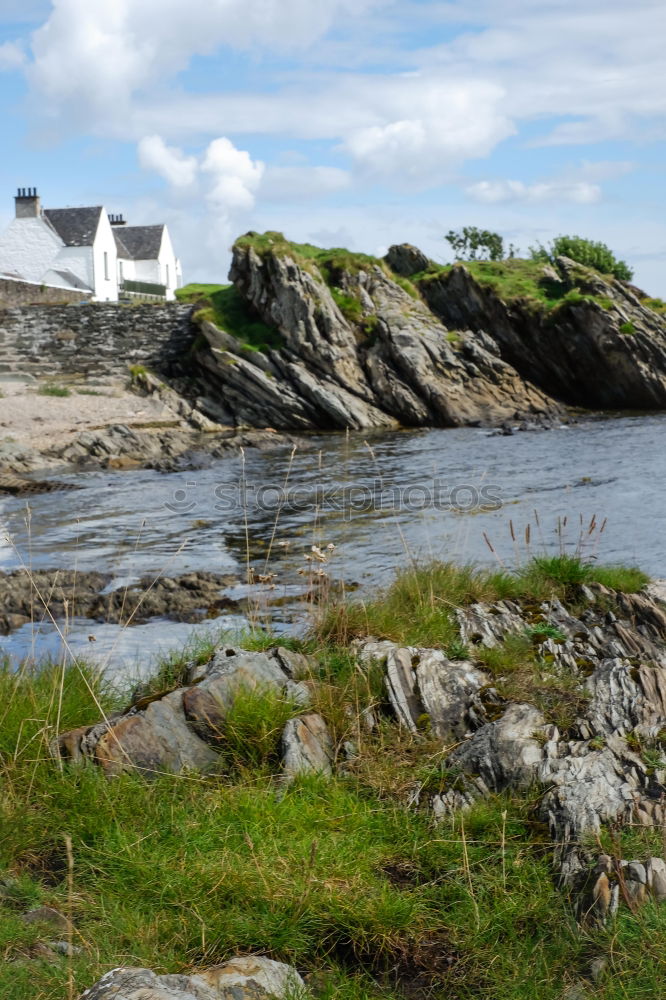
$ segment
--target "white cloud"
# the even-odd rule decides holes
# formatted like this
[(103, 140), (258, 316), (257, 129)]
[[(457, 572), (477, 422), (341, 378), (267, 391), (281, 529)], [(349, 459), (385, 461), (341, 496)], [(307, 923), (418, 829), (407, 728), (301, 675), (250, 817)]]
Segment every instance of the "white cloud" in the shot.
[(159, 135), (145, 136), (138, 144), (138, 153), (140, 165), (145, 169), (154, 170), (175, 187), (188, 187), (194, 183), (198, 170), (198, 164), (195, 156), (186, 156), (180, 149), (168, 146)]
[(309, 47), (337, 21), (389, 0), (329, 0), (325, 3), (314, 3), (309, 0), (188, 0), (128, 0), (53, 0), (53, 9), (46, 23), (34, 33), (32, 40), (33, 63), (29, 72), (31, 83), (53, 115), (68, 114), (91, 125), (96, 116), (119, 123), (137, 93), (161, 87), (184, 69), (195, 55), (210, 55), (223, 45), (241, 49), (262, 48), (290, 52)]
[(212, 203), (226, 212), (238, 209), (245, 210), (252, 208), (254, 204), (256, 191), (261, 181), (265, 167), (261, 161), (253, 161), (247, 151), (237, 149), (228, 138), (222, 137), (212, 141), (206, 152), (201, 165), (202, 171), (211, 175), (213, 184), (207, 196)]
[(316, 198), (340, 191), (350, 187), (352, 180), (350, 172), (338, 168), (327, 166), (273, 166), (267, 167), (261, 186), (260, 193), (262, 199), (273, 201), (302, 201)]
[(20, 69), (26, 64), (26, 57), (25, 52), (21, 44), (17, 42), (6, 42), (0, 45), (0, 71), (11, 71)]
[(408, 104), (419, 109), (419, 117), (408, 117), (362, 128), (352, 131), (345, 143), (345, 147), (360, 168), (373, 176), (395, 178), (427, 183), (445, 180), (455, 168), (468, 159), (487, 155), (497, 143), (515, 132), (515, 125), (499, 110), (503, 94), (500, 88), (480, 83), (442, 83), (411, 79), (403, 82), (406, 100), (395, 101), (396, 106)]
[(481, 181), (465, 187), (466, 193), (474, 200), (487, 204), (496, 204), (506, 202), (525, 202), (564, 201), (580, 204), (592, 204), (601, 200), (602, 192), (600, 186), (584, 181), (546, 181), (529, 184), (516, 180), (496, 180), (494, 181)]

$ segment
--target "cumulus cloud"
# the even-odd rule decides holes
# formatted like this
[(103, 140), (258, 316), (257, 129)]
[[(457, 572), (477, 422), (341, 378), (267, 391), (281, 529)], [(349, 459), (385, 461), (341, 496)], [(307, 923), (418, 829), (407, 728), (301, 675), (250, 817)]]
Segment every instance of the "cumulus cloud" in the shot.
[(494, 181), (481, 181), (465, 187), (466, 193), (474, 200), (487, 204), (495, 204), (507, 202), (526, 202), (565, 201), (580, 204), (593, 204), (601, 199), (602, 191), (599, 185), (583, 181), (546, 181), (529, 184), (516, 180), (496, 180)]
[(92, 122), (96, 114), (119, 122), (137, 92), (146, 93), (154, 86), (173, 79), (197, 55), (209, 55), (222, 46), (244, 49), (262, 47), (289, 52), (309, 47), (339, 19), (345, 19), (388, 0), (329, 0), (325, 3), (313, 3), (309, 0), (188, 0), (126, 0), (53, 0), (53, 9), (47, 21), (32, 36), (33, 63), (29, 73), (32, 85), (53, 114), (71, 114), (79, 121)]
[(253, 160), (248, 151), (239, 149), (226, 137), (217, 137), (198, 155), (188, 155), (180, 148), (167, 145), (160, 135), (145, 136), (138, 144), (137, 151), (140, 164), (144, 169), (154, 171), (167, 181), (172, 189), (190, 189), (196, 180), (200, 183), (193, 193), (198, 197), (204, 196), (215, 213), (231, 217), (234, 213), (247, 211), (254, 206), (256, 192), (261, 183), (265, 168), (263, 162)]
[(167, 145), (159, 135), (145, 136), (138, 144), (138, 153), (140, 165), (145, 169), (154, 170), (175, 187), (187, 187), (193, 184), (198, 170), (198, 164), (195, 156), (187, 156), (179, 149)]
[(247, 151), (237, 149), (228, 138), (223, 137), (214, 140), (209, 146), (202, 161), (201, 169), (212, 177), (212, 186), (207, 196), (212, 203), (226, 211), (230, 211), (238, 209), (247, 210), (253, 207), (256, 191), (261, 181), (265, 167), (261, 161), (253, 161)]
[[(372, 176), (388, 178), (393, 177), (425, 183), (445, 180), (451, 171), (467, 159), (487, 155), (498, 142), (514, 133), (516, 125), (502, 113), (501, 106), (504, 94), (500, 87), (480, 81), (459, 81), (416, 75), (386, 81), (380, 102), (375, 101), (374, 109), (384, 120), (379, 123), (353, 130), (344, 145), (360, 168)], [(400, 118), (390, 118), (396, 111), (404, 113)]]
[(21, 44), (17, 42), (7, 42), (0, 45), (0, 71), (11, 71), (21, 69), (26, 62), (26, 57), (25, 52)]

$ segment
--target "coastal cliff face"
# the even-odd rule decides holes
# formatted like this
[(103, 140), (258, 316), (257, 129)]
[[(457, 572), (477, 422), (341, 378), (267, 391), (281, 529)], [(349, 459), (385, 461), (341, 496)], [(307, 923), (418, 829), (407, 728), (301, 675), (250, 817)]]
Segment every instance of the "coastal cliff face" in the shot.
[(208, 320), (201, 325), (208, 345), (197, 354), (217, 399), (237, 422), (303, 429), (366, 428), (388, 426), (451, 426), (553, 416), (559, 406), (500, 357), (496, 343), (482, 331), (449, 331), (408, 283), (403, 287), (383, 263), (351, 254), (318, 262), (301, 256), (286, 244), (258, 246), (250, 239), (236, 243), (230, 277), (248, 309), (281, 335), (283, 346), (265, 353), (248, 350)]
[(236, 241), (230, 275), (240, 307), (272, 333), (270, 344), (250, 346), (208, 313), (201, 313), (201, 331), (196, 359), (218, 420), (284, 429), (358, 429), (387, 426), (431, 426), (490, 425), (513, 421), (546, 422), (562, 414), (563, 404), (587, 408), (660, 409), (666, 405), (666, 326), (660, 313), (640, 300), (635, 288), (559, 257), (555, 266), (529, 261), (480, 262), (439, 268), (409, 245), (392, 247), (384, 261), (358, 254), (289, 243), (278, 233), (250, 234)]
[(551, 309), (537, 308), (527, 299), (504, 300), (493, 287), (481, 283), (461, 264), (444, 274), (423, 280), (419, 287), (431, 310), (452, 329), (459, 325), (488, 332), (498, 346), (502, 358), (533, 384), (567, 404), (592, 408), (635, 409), (662, 409), (666, 404), (666, 326), (662, 315), (642, 303), (628, 284), (602, 275), (560, 256), (555, 267), (542, 268), (541, 284), (545, 291), (557, 296), (558, 305)]

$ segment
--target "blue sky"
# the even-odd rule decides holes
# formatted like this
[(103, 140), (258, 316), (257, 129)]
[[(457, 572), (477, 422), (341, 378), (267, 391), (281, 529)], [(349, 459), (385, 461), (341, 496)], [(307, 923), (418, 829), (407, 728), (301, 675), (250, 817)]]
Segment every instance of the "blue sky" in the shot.
[(0, 226), (11, 218), (15, 187), (37, 186), (47, 207), (100, 203), (134, 223), (167, 221), (188, 280), (225, 280), (233, 237), (249, 229), (280, 229), (293, 239), (381, 253), (393, 242), (413, 241), (437, 260), (449, 259), (442, 233), (469, 223), (496, 230), (522, 249), (566, 232), (603, 240), (635, 268), (635, 280), (653, 294), (666, 297), (666, 219), (664, 215), (666, 100), (663, 53), (666, 45), (666, 4), (645, 0), (629, 5), (621, 0), (476, 0), (472, 3), (429, 0), (33, 0), (0, 0), (0, 99), (4, 155), (0, 159)]

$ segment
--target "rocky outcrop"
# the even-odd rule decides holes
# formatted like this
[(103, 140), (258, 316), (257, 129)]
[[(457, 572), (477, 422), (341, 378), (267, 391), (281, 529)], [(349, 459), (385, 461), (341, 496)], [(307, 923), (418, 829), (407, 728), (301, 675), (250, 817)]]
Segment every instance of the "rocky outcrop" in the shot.
[(107, 973), (94, 985), (82, 993), (81, 1000), (267, 1000), (273, 998), (280, 1000), (286, 996), (301, 997), (306, 994), (305, 984), (294, 967), (259, 956), (248, 956), (233, 959), (223, 965), (203, 970), (192, 975), (176, 974), (158, 975), (149, 969), (123, 967), (114, 969)]
[(632, 287), (561, 258), (530, 276), (544, 295), (502, 298), (501, 285), (478, 281), (464, 265), (438, 269), (418, 249), (407, 244), (391, 247), (384, 261), (331, 251), (328, 257), (303, 251), (277, 234), (249, 234), (235, 244), (230, 275), (247, 313), (279, 333), (284, 346), (256, 351), (207, 320), (201, 324), (205, 342), (194, 351), (213, 418), (287, 429), (322, 429), (510, 423), (514, 421), (543, 424), (562, 415), (562, 404), (591, 408), (663, 408), (666, 404), (666, 327), (661, 316), (641, 303)]
[[(494, 792), (530, 792), (538, 801), (538, 817), (548, 824), (555, 847), (555, 859), (561, 881), (576, 894), (579, 913), (606, 917), (623, 897), (627, 902), (666, 897), (665, 862), (655, 858), (621, 864), (618, 872), (610, 873), (608, 859), (583, 846), (608, 826), (630, 823), (662, 829), (666, 816), (666, 606), (648, 594), (619, 595), (598, 585), (581, 589), (580, 599), (586, 610), (575, 616), (556, 599), (525, 607), (507, 600), (493, 605), (478, 604), (458, 611), (462, 639), (471, 652), (469, 661), (450, 661), (441, 651), (396, 647), (394, 643), (369, 641), (359, 646), (360, 661), (385, 661), (387, 693), (399, 720), (414, 732), (426, 729), (447, 747), (457, 744), (443, 761), (441, 787), (428, 801), (438, 819)], [(474, 662), (474, 649), (497, 647), (509, 636), (535, 636), (542, 685), (555, 684), (574, 695), (581, 712), (564, 731), (555, 724), (552, 712), (526, 700), (520, 703), (505, 701)], [(417, 789), (413, 800), (428, 798)]]
[(631, 409), (663, 409), (666, 405), (666, 324), (661, 316), (641, 303), (632, 289), (624, 283), (559, 257), (556, 268), (544, 266), (541, 280), (546, 290), (560, 301), (554, 308), (547, 309), (525, 299), (503, 300), (491, 285), (478, 283), (462, 264), (444, 274), (425, 279), (419, 286), (430, 309), (448, 326), (486, 332), (494, 341), (503, 360), (542, 391), (570, 405), (592, 408)]
[(272, 692), (294, 711), (282, 737), (284, 768), (288, 778), (307, 772), (330, 773), (334, 754), (331, 738), (323, 719), (314, 713), (302, 714), (311, 697), (306, 684), (300, 679), (309, 666), (307, 659), (282, 647), (266, 653), (245, 651), (236, 647), (220, 646), (207, 664), (193, 662), (183, 669), (183, 686), (153, 694), (139, 695), (129, 710), (104, 719), (95, 725), (61, 734), (51, 746), (54, 754), (73, 763), (92, 762), (110, 776), (131, 770), (149, 778), (160, 773), (177, 773), (183, 770), (210, 771), (225, 766), (220, 754), (226, 746), (227, 719), (238, 697), (253, 692), (259, 695)]
[(394, 281), (380, 261), (358, 270), (340, 270), (328, 284), (319, 270), (288, 251), (261, 253), (241, 242), (235, 248), (230, 275), (249, 312), (279, 331), (285, 346), (262, 353), (244, 348), (238, 340), (206, 321), (201, 328), (208, 345), (196, 354), (211, 395), (236, 422), (287, 429), (391, 427), (397, 424), (451, 426), (472, 423), (492, 423), (515, 419), (539, 419), (557, 414), (558, 406), (502, 360), (493, 341), (485, 335), (464, 330), (452, 336), (426, 305)]
[(323, 775), (331, 775), (333, 771), (334, 757), (334, 746), (325, 720), (318, 713), (309, 713), (288, 721), (282, 735), (282, 763), (285, 774), (289, 777), (310, 773), (317, 773)]
[(237, 582), (236, 577), (206, 572), (190, 573), (175, 577), (147, 577), (118, 586), (111, 575), (92, 571), (60, 570), (17, 570), (0, 576), (0, 633), (6, 634), (28, 623), (50, 616), (59, 620), (83, 617), (92, 621), (119, 624), (140, 624), (152, 618), (163, 617), (174, 621), (197, 622), (238, 607), (238, 603), (226, 596), (224, 590)]

